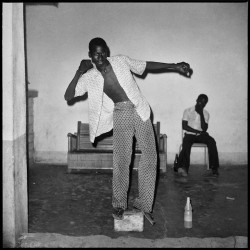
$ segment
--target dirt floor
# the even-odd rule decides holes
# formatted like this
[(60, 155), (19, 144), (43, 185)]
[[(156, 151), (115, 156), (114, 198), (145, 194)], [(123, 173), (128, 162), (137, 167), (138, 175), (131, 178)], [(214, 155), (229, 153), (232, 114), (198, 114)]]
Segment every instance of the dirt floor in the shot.
[[(143, 232), (115, 232), (112, 214), (111, 198), (112, 194), (112, 171), (97, 171), (93, 170), (82, 173), (71, 174), (67, 173), (67, 166), (63, 166), (40, 164), (35, 164), (28, 170), (28, 188), (29, 200), (28, 223), (29, 233), (54, 233), (69, 236), (82, 236), (101, 235), (110, 237), (114, 239), (120, 237), (133, 237), (153, 240), (166, 238), (195, 237), (202, 238), (213, 237), (248, 236), (248, 166), (221, 166), (219, 178), (211, 178), (204, 166), (191, 166), (189, 177), (180, 177), (172, 171), (171, 167), (167, 168), (167, 173), (158, 175), (156, 190), (156, 196), (154, 208), (154, 216), (156, 223), (153, 227), (145, 220)], [(187, 196), (191, 198), (193, 210), (193, 227), (189, 229), (184, 229), (184, 208)], [(137, 194), (137, 171), (133, 171), (131, 179), (131, 186), (129, 190), (128, 207), (132, 207), (132, 202)]]

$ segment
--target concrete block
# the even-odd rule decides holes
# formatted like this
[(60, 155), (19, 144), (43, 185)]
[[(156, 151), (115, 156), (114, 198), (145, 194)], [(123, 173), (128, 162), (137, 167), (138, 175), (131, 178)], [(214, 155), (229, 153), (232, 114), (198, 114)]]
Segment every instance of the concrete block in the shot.
[(144, 217), (142, 213), (142, 212), (129, 211), (125, 211), (124, 214), (124, 218), (125, 219), (121, 220), (114, 219), (114, 230), (117, 231), (135, 231), (142, 232), (144, 227)]

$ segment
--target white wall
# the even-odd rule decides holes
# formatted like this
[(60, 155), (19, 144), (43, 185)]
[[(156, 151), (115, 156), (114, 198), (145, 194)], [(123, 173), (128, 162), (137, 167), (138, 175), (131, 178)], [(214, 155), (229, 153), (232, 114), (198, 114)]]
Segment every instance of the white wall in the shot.
[(91, 39), (98, 36), (105, 39), (111, 51), (111, 55), (124, 54), (136, 59), (173, 63), (184, 61), (188, 62), (195, 72), (190, 80), (175, 73), (153, 74), (148, 74), (146, 78), (137, 80), (139, 86), (149, 102), (154, 114), (154, 121), (161, 121), (161, 131), (168, 135), (168, 163), (172, 163), (181, 141), (181, 120), (184, 109), (195, 104), (196, 97), (201, 93), (208, 94), (209, 102), (206, 107), (211, 116), (209, 127), (209, 132), (216, 140), (221, 164), (247, 163), (247, 35), (248, 3), (59, 3), (58, 8), (50, 6), (39, 6), (31, 5), (26, 7), (28, 75), (30, 83), (30, 88), (38, 90), (39, 96), (35, 100), (34, 114), (35, 118), (35, 140), (36, 160), (51, 163), (66, 163), (67, 143), (67, 133), (76, 131), (77, 120), (88, 122), (87, 110), (88, 106), (88, 101), (79, 102), (72, 106), (68, 106), (64, 99), (64, 92), (83, 58), (88, 58), (88, 44)]
[(28, 229), (28, 208), (27, 185), (27, 170), (26, 147), (26, 90), (25, 73), (24, 42), (23, 3), (3, 3), (3, 7), (2, 18), (3, 22), (2, 31), (3, 38), (2, 49), (3, 54), (2, 61), (4, 75), (2, 79), (3, 101), (3, 109), (2, 113), (3, 123), (2, 129), (3, 133), (2, 146), (2, 173), (3, 229), (2, 237), (4, 248), (13, 248), (17, 245), (18, 239), (22, 233), (27, 233)]

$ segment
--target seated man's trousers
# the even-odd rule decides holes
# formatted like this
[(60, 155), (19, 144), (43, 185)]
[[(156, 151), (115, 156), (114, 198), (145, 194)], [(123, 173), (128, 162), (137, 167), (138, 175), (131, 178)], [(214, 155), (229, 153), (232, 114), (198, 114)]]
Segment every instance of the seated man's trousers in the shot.
[(208, 146), (209, 164), (209, 168), (212, 169), (218, 169), (219, 167), (219, 161), (217, 147), (216, 142), (213, 137), (207, 134), (196, 135), (190, 134), (185, 133), (185, 135), (183, 139), (182, 149), (179, 156), (178, 163), (178, 168), (180, 167), (184, 169), (188, 172), (190, 164), (190, 158), (191, 148), (193, 143), (204, 143)]

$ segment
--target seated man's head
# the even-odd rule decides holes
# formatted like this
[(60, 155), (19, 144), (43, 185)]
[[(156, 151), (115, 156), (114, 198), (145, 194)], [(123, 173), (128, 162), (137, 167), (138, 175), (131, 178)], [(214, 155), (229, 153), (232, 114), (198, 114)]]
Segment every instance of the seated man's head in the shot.
[(107, 55), (108, 57), (109, 55), (109, 50), (107, 45), (105, 41), (101, 38), (97, 37), (98, 38), (93, 38), (89, 43), (89, 56), (92, 60), (93, 63), (95, 63), (95, 65), (101, 67), (101, 66), (106, 64)]
[(197, 99), (196, 102), (196, 106), (198, 106), (203, 109), (206, 105), (208, 102), (208, 96), (204, 94), (200, 94)]

